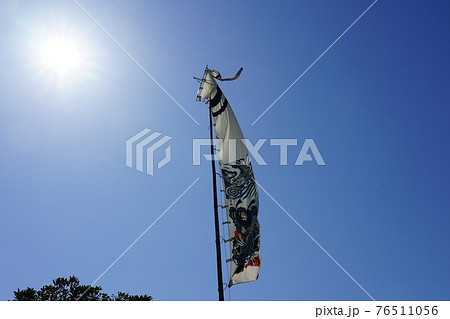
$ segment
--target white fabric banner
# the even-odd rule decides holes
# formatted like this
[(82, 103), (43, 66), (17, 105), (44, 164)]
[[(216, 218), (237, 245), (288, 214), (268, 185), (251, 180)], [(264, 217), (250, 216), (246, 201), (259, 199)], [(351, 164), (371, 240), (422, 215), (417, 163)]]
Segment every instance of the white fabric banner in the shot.
[(234, 114), (227, 100), (213, 77), (217, 71), (206, 70), (206, 78), (200, 92), (200, 98), (209, 100), (209, 107), (214, 118), (216, 135), (219, 141), (219, 149), (218, 156), (224, 187), (230, 240), (231, 256), (231, 269), (229, 285), (257, 280), (260, 267), (260, 227), (257, 219), (259, 207), (257, 186), (254, 177), (252, 168), (242, 132)]

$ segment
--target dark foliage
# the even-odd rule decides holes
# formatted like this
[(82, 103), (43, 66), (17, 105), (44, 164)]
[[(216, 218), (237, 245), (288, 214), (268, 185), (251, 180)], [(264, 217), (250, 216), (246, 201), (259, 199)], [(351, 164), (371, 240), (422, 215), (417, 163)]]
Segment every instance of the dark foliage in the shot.
[(54, 280), (52, 285), (46, 285), (37, 291), (33, 288), (29, 287), (26, 289), (14, 291), (14, 301), (74, 301), (78, 300), (83, 301), (151, 301), (153, 296), (143, 295), (131, 295), (128, 293), (124, 293), (119, 291), (117, 295), (111, 295), (101, 292), (102, 290), (101, 286), (80, 285), (79, 279), (75, 276), (71, 276), (69, 279), (60, 277)]

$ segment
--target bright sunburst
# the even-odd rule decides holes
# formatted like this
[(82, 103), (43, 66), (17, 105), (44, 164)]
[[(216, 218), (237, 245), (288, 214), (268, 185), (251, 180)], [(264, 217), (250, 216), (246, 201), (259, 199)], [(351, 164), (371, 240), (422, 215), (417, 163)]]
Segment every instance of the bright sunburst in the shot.
[(56, 37), (47, 39), (42, 43), (39, 49), (39, 55), (42, 65), (61, 75), (77, 71), (80, 67), (82, 63), (82, 55), (79, 48), (74, 41), (70, 41), (69, 39), (61, 37)]

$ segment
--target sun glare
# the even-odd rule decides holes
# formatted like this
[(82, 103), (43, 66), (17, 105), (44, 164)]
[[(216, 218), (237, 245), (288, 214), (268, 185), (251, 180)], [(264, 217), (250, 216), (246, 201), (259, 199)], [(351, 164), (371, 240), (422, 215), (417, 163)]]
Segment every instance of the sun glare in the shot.
[(82, 87), (91, 87), (92, 81), (97, 80), (97, 73), (100, 69), (99, 58), (99, 49), (91, 39), (90, 32), (82, 27), (64, 20), (59, 21), (29, 25), (29, 35), (25, 40), (27, 64), (30, 73), (43, 90), (51, 89), (52, 90), (57, 89), (59, 93), (66, 94), (69, 92), (74, 92)]
[(68, 40), (64, 38), (53, 38), (45, 40), (40, 48), (39, 53), (40, 58), (43, 65), (60, 74), (64, 74), (75, 71), (80, 67), (82, 60), (81, 53), (79, 49), (75, 43)]

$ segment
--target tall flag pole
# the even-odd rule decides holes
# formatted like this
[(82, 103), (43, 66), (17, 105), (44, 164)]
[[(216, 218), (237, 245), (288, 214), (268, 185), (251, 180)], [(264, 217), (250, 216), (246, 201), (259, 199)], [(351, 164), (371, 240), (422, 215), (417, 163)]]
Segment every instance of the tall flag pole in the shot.
[(222, 272), (221, 254), (220, 239), (219, 224), (218, 207), (217, 190), (215, 161), (214, 152), (212, 126), (212, 115), (209, 111), (210, 133), (210, 139), (212, 171), (213, 188), (214, 210), (215, 232), (216, 255), (217, 263), (218, 287), (219, 301), (224, 301), (223, 277)]
[[(233, 78), (223, 79), (219, 72), (206, 68), (200, 83), (200, 87), (197, 96), (197, 100), (204, 101), (209, 104), (210, 117), (214, 118), (214, 127), (219, 146), (218, 156), (225, 196), (225, 206), (227, 213), (227, 219), (229, 238), (224, 241), (230, 243), (231, 258), (226, 261), (231, 263), (230, 270), (229, 287), (235, 284), (255, 281), (258, 277), (261, 263), (260, 250), (260, 229), (258, 220), (259, 202), (258, 189), (255, 181), (250, 159), (242, 132), (233, 111), (216, 80), (229, 81), (237, 79), (242, 71), (242, 67)], [(218, 226), (216, 222), (216, 247), (217, 243)], [(213, 169), (213, 180), (215, 180), (215, 173)]]

